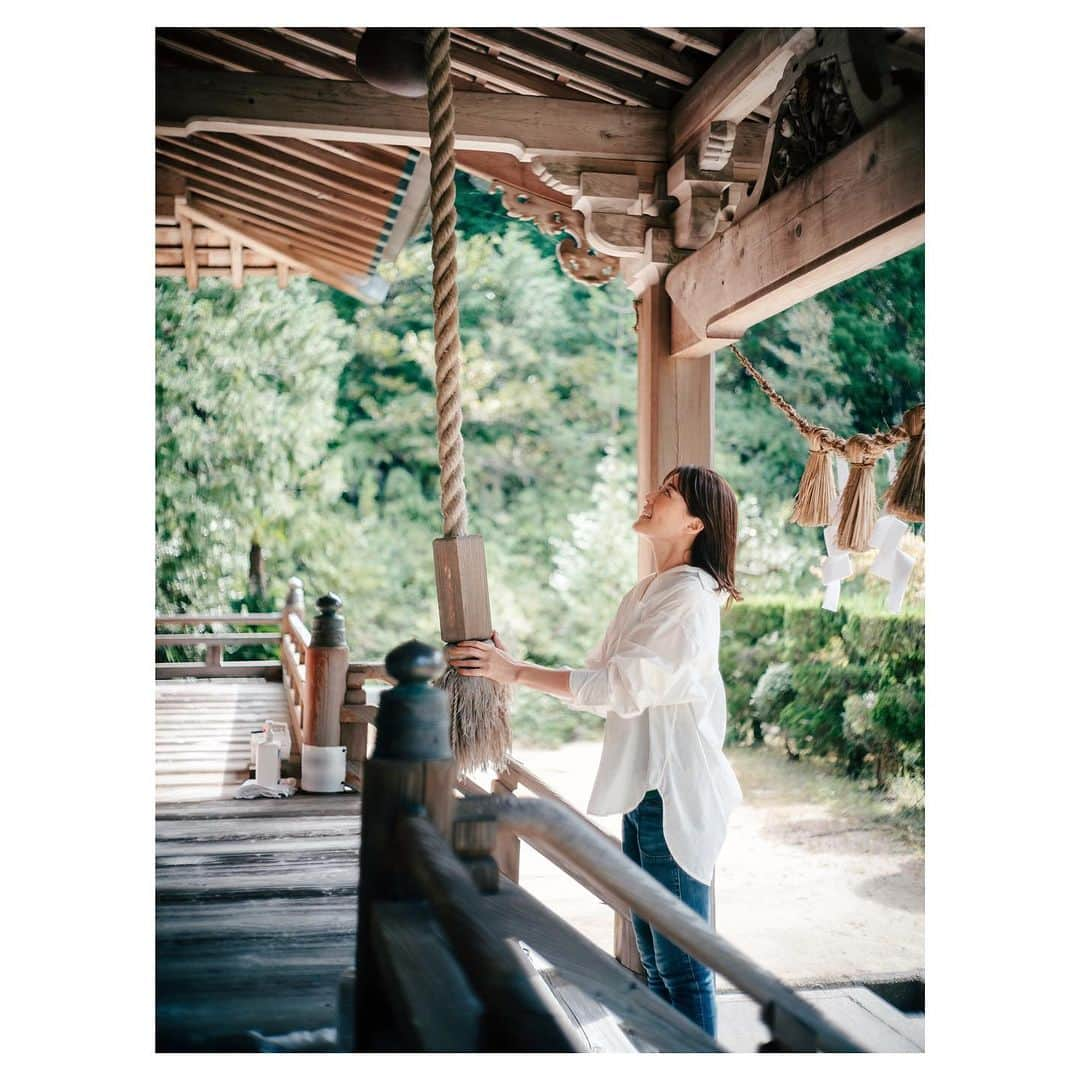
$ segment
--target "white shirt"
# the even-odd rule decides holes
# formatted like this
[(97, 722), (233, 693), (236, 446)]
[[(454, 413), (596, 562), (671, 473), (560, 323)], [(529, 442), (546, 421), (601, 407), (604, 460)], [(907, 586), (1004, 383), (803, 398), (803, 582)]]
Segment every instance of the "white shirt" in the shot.
[(726, 727), (726, 694), (718, 663), (722, 596), (710, 574), (691, 565), (680, 565), (642, 579), (624, 597), (601, 643), (586, 656), (584, 669), (570, 669), (570, 706), (606, 717), (601, 760), (587, 812), (600, 815), (624, 813), (636, 807), (647, 790), (659, 789), (664, 805), (663, 828), (669, 851), (681, 867), (698, 880), (708, 884), (724, 838), (729, 814), (743, 800), (740, 786), (723, 750)]

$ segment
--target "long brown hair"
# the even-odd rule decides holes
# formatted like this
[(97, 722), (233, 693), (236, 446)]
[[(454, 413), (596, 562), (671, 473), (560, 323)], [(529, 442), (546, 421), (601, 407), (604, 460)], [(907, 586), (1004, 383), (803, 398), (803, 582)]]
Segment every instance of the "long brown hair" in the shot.
[(705, 526), (697, 535), (690, 550), (690, 562), (710, 574), (717, 583), (718, 590), (725, 590), (728, 595), (727, 606), (743, 598), (734, 581), (738, 525), (738, 513), (736, 496), (726, 481), (712, 468), (693, 465), (684, 465), (671, 469), (664, 481), (674, 478), (676, 487), (686, 503), (690, 514), (700, 519)]

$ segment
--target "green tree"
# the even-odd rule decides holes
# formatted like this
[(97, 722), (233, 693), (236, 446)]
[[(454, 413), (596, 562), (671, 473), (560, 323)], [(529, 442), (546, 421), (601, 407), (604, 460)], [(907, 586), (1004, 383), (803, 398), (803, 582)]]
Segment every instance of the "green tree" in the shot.
[(334, 410), (338, 374), (348, 358), (343, 346), (348, 329), (307, 281), (294, 281), (283, 291), (267, 280), (236, 290), (220, 279), (204, 279), (194, 293), (176, 279), (162, 279), (157, 286), (156, 385), (157, 425), (157, 561), (158, 605), (165, 610), (214, 607), (247, 590), (248, 553), (253, 543), (269, 552), (267, 570), (272, 579), (284, 580), (321, 531), (319, 516), (337, 501), (341, 487), (340, 469), (328, 446), (341, 429)]

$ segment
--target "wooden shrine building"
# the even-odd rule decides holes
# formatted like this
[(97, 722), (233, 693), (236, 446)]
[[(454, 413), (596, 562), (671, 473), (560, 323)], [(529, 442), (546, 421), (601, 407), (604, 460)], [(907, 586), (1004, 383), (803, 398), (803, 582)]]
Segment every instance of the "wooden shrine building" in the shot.
[[(920, 29), (451, 28), (457, 167), (500, 189), (505, 212), (557, 237), (562, 270), (590, 286), (632, 289), (637, 312), (639, 489), (643, 496), (677, 463), (713, 463), (714, 354), (763, 319), (924, 242), (923, 33)], [(184, 28), (157, 31), (155, 273), (183, 277), (194, 288), (202, 275), (226, 276), (238, 287), (249, 277), (308, 275), (370, 303), (381, 303), (387, 289), (378, 272), (425, 223), (430, 178), (426, 102), (378, 91), (360, 78), (354, 59), (365, 32), (358, 28)], [(216, 738), (235, 749), (256, 717), (283, 707), (295, 742), (342, 740), (362, 772), (376, 711), (364, 702), (364, 680), (389, 677), (381, 663), (352, 664), (335, 699), (295, 589), (283, 610), (247, 620), (273, 624), (281, 663), (243, 667), (221, 660), (229, 633), (203, 634), (207, 663), (159, 671), (159, 971), (170, 972), (170, 945), (211, 933), (228, 877), (189, 872), (192, 851), (239, 854), (247, 826), (290, 853), (278, 893), (251, 878), (247, 900), (281, 904), (297, 933), (281, 946), (297, 969), (312, 973), (302, 942), (326, 942), (349, 908), (355, 921), (356, 826), (323, 801), (305, 831), (303, 795), (284, 804), (204, 802), (237, 780), (225, 767), (216, 786), (203, 776), (176, 781)], [(518, 786), (556, 807), (555, 794), (518, 763), (497, 785), (505, 827), (557, 860), (613, 907), (626, 946), (628, 902), (619, 867), (587, 869), (560, 850), (551, 822), (527, 821), (506, 802)], [(411, 824), (398, 837), (441, 897), (469, 888), (457, 870), (489, 854), (512, 883), (514, 844), (465, 815), (452, 830), (459, 859), (445, 866), (426, 825)], [(159, 998), (159, 1046), (174, 1049), (210, 1048), (191, 1028), (225, 1014), (190, 1003), (211, 1000), (194, 966), (195, 945)], [(770, 1014), (775, 1047), (851, 1049), (856, 1042), (808, 1015), (758, 972), (746, 978)], [(438, 1011), (429, 989), (399, 965), (390, 980), (406, 1046), (437, 1048), (442, 1037), (410, 1004)], [(645, 1045), (701, 1049), (685, 1026), (640, 1004), (627, 977), (623, 998)], [(543, 922), (546, 946), (573, 967), (571, 941), (512, 885), (512, 901), (484, 903), (505, 934), (516, 912)], [(450, 962), (465, 924), (440, 909), (450, 951), (425, 922), (409, 941), (427, 941), (450, 983), (464, 976)], [(263, 1031), (334, 1025), (322, 1012), (263, 1011)], [(620, 967), (609, 957), (615, 969), (576, 975), (614, 1011)], [(382, 948), (410, 932), (411, 907), (380, 923)], [(282, 934), (271, 909), (250, 908), (249, 933)], [(477, 971), (463, 965), (483, 1017), (490, 969)], [(328, 921), (287, 907), (288, 897), (325, 901)], [(233, 1002), (247, 992), (243, 976), (221, 974)], [(170, 621), (205, 626), (237, 619), (193, 614)], [(238, 1036), (253, 1019), (238, 1008), (236, 1022), (216, 1034)], [(182, 751), (184, 726), (199, 730), (199, 750)], [(578, 857), (591, 850), (585, 822)], [(249, 690), (222, 677), (250, 676)], [(523, 990), (525, 1012), (536, 1002)]]

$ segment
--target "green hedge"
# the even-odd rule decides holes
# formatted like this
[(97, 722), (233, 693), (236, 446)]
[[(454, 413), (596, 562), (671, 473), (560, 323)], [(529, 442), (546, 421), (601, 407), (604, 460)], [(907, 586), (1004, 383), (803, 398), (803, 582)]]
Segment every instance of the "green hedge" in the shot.
[(791, 754), (811, 754), (839, 762), (852, 774), (872, 772), (879, 784), (897, 774), (922, 774), (924, 762), (924, 670), (925, 628), (921, 617), (832, 613), (815, 606), (769, 602), (748, 602), (735, 605), (724, 617), (719, 661), (728, 691), (728, 742), (761, 741), (770, 731), (782, 738)]

